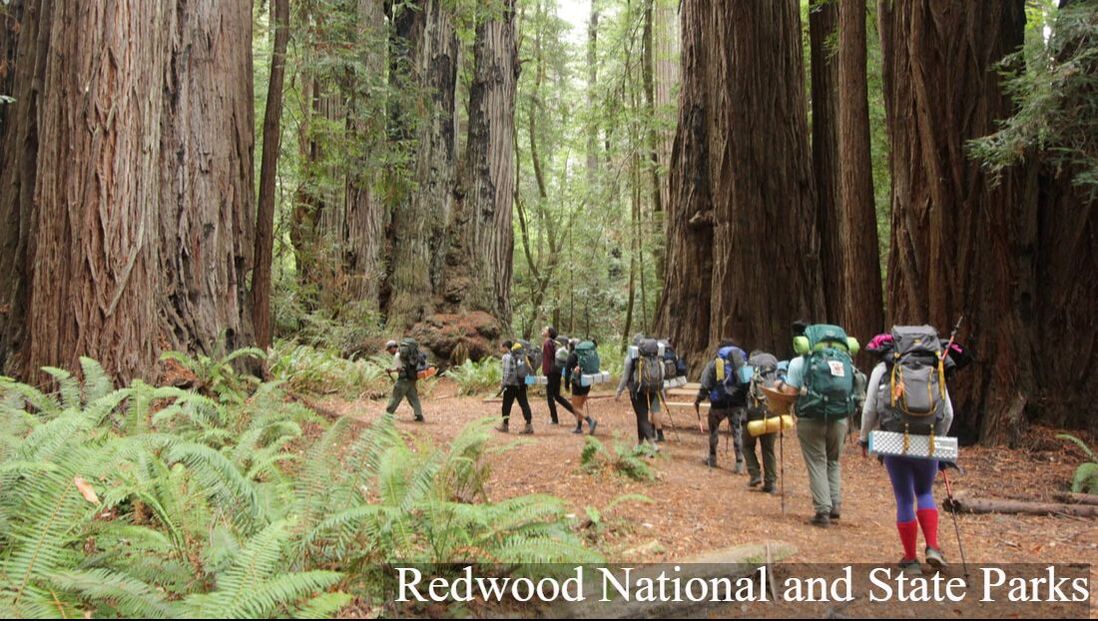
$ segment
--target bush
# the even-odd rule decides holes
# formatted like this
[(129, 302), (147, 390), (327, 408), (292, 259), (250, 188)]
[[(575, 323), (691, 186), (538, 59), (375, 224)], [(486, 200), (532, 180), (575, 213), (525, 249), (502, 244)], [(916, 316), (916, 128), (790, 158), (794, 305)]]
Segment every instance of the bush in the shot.
[(1079, 493), (1098, 494), (1098, 455), (1079, 438), (1070, 434), (1058, 434), (1058, 438), (1071, 442), (1079, 447), (1090, 461), (1081, 463), (1076, 469), (1072, 483), (1072, 492)]
[(632, 446), (620, 441), (615, 441), (613, 452), (609, 451), (601, 442), (592, 436), (586, 436), (584, 448), (581, 453), (581, 469), (590, 474), (595, 474), (607, 468), (623, 476), (636, 481), (654, 481), (657, 475), (644, 459), (653, 457), (658, 454), (654, 448), (647, 444)]
[(288, 341), (277, 341), (269, 356), (270, 372), (273, 377), (285, 382), (290, 390), (295, 393), (322, 395), (337, 394), (347, 398), (374, 397), (385, 394), (391, 381), (385, 371), (391, 364), (391, 357), (379, 355), (366, 359), (349, 360), (340, 356), (337, 351), (330, 349), (321, 349)]
[(494, 358), (488, 358), (478, 362), (467, 360), (460, 365), (452, 367), (444, 373), (457, 384), (460, 394), (469, 396), (496, 392), (500, 387), (502, 380), (502, 369), (500, 361)]
[(50, 369), (60, 388), (52, 394), (0, 377), (0, 611), (6, 617), (49, 616), (82, 617), (333, 616), (353, 598), (376, 592), (386, 563), (480, 561), (516, 565), (547, 562), (590, 562), (600, 559), (572, 532), (560, 499), (530, 495), (491, 504), (484, 499), (485, 456), (490, 420), (471, 425), (446, 449), (418, 445), (413, 451), (398, 434), (391, 416), (361, 434), (347, 418), (332, 423), (317, 440), (304, 437), (303, 427), (325, 424), (315, 413), (287, 399), (281, 381), (261, 384), (243, 398), (224, 400), (173, 387), (155, 387), (139, 382), (116, 390), (96, 362), (84, 359), (84, 382), (59, 369)]

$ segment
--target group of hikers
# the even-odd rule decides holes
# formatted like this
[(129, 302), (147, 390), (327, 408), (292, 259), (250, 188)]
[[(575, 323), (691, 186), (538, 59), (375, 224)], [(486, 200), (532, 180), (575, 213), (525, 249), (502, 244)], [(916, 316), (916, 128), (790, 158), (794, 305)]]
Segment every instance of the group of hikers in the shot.
[[(886, 468), (896, 500), (896, 526), (904, 552), (899, 567), (910, 574), (921, 571), (916, 548), (920, 528), (925, 539), (925, 561), (935, 568), (946, 565), (938, 543), (938, 513), (932, 489), (938, 472), (954, 464), (957, 444), (946, 437), (954, 415), (946, 381), (972, 357), (951, 338), (946, 342), (929, 326), (898, 326), (871, 339), (866, 349), (879, 360), (867, 378), (853, 363), (860, 345), (839, 326), (798, 322), (792, 325), (793, 357), (786, 361), (760, 349), (747, 353), (731, 339), (721, 341), (703, 368), (693, 405), (700, 425), (702, 404), (707, 402), (709, 445), (705, 464), (716, 468), (720, 427), (726, 419), (735, 453), (734, 472), (749, 475), (748, 486), (772, 494), (778, 494), (778, 457), (774, 449), (786, 430), (794, 427), (807, 472), (814, 511), (810, 524), (824, 528), (841, 519), (842, 491), (840, 457), (853, 421), (860, 415), (859, 443), (865, 456), (871, 450)], [(575, 417), (575, 434), (595, 433), (599, 422), (590, 415), (587, 399), (593, 384), (609, 381), (609, 374), (600, 370), (596, 341), (564, 338), (550, 325), (543, 330), (540, 349), (523, 340), (506, 340), (500, 346), (502, 373), (502, 423), (497, 430), (507, 434), (513, 405), (517, 402), (525, 422), (521, 434), (533, 434), (533, 418), (528, 398), (528, 385), (544, 384), (551, 424), (558, 425), (558, 405)], [(636, 419), (637, 442), (657, 449), (665, 440), (661, 412), (667, 408), (667, 390), (685, 384), (686, 364), (674, 352), (669, 341), (638, 335), (629, 349), (615, 395), (617, 401), (627, 390)], [(387, 343), (397, 380), (387, 411), (393, 414), (402, 399), (407, 398), (418, 422), (423, 420), (415, 384), (427, 361), (410, 340)], [(571, 393), (570, 401), (562, 395), (565, 386)]]

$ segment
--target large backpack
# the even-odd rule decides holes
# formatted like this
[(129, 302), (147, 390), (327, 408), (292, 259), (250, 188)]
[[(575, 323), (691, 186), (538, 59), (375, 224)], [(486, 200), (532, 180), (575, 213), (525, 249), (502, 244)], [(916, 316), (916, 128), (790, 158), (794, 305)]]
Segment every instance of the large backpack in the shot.
[(516, 340), (512, 346), (512, 359), (517, 379), (523, 384), (528, 376), (536, 375), (536, 370), (537, 366), (533, 358), (533, 352), (530, 343), (524, 340)]
[(765, 397), (761, 390), (763, 387), (772, 388), (776, 385), (779, 379), (777, 358), (771, 354), (764, 352), (756, 352), (748, 358), (748, 364), (751, 369), (751, 378), (748, 393), (752, 407), (761, 407)]
[(886, 360), (887, 370), (887, 381), (880, 382), (888, 388), (878, 394), (878, 399), (883, 398), (883, 407), (879, 408), (880, 425), (883, 430), (921, 435), (933, 435), (936, 422), (943, 416), (946, 396), (945, 364), (941, 354), (942, 346), (935, 329), (931, 326), (895, 326), (892, 331), (893, 345), (890, 359)]
[(399, 374), (402, 378), (414, 380), (418, 379), (418, 372), (420, 368), (426, 366), (427, 358), (425, 354), (419, 350), (417, 341), (411, 337), (402, 339), (398, 347), (402, 367)]
[(719, 349), (714, 364), (716, 383), (710, 391), (710, 400), (712, 404), (720, 406), (728, 406), (741, 397), (743, 385), (741, 373), (741, 369), (745, 365), (746, 355), (743, 350), (735, 346), (726, 346)]
[(566, 366), (571, 353), (568, 348), (566, 339), (560, 339), (556, 341), (555, 346), (554, 365), (558, 371), (565, 369)]
[(577, 365), (580, 369), (581, 374), (586, 375), (593, 375), (600, 372), (600, 360), (596, 345), (593, 341), (587, 340), (581, 342), (576, 345), (575, 351), (577, 358)]
[(686, 377), (688, 369), (685, 360), (677, 356), (673, 349), (667, 344), (663, 342), (663, 352), (662, 356), (664, 367), (664, 375), (668, 378)]
[(638, 343), (638, 355), (634, 362), (634, 392), (657, 393), (662, 392), (665, 376), (665, 370), (663, 362), (660, 356), (660, 348), (658, 340), (647, 338)]
[(853, 414), (856, 408), (854, 367), (849, 350), (851, 341), (841, 327), (825, 324), (815, 324), (805, 329), (808, 351), (804, 353), (804, 372), (801, 395), (797, 400), (796, 413), (799, 417), (829, 421), (845, 419)]

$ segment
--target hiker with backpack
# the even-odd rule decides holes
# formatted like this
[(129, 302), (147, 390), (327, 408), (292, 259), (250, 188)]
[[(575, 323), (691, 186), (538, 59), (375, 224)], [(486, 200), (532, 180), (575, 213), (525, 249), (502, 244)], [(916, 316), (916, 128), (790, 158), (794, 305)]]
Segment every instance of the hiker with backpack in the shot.
[(588, 414), (587, 401), (592, 385), (584, 382), (583, 375), (593, 375), (599, 373), (601, 363), (597, 350), (597, 343), (593, 340), (579, 341), (573, 338), (568, 344), (570, 352), (565, 360), (563, 375), (564, 382), (569, 386), (572, 395), (571, 404), (571, 410), (576, 419), (576, 426), (573, 430), (573, 434), (583, 434), (583, 422), (587, 421), (589, 434), (594, 435), (599, 422)]
[(709, 451), (705, 463), (712, 468), (717, 466), (717, 449), (719, 442), (719, 429), (723, 420), (728, 419), (735, 452), (735, 474), (744, 473), (743, 439), (742, 428), (743, 410), (746, 405), (747, 386), (742, 380), (741, 371), (746, 363), (746, 356), (743, 350), (726, 340), (719, 346), (715, 357), (707, 363), (702, 372), (699, 390), (694, 403), (696, 410), (704, 398), (711, 402), (708, 415), (709, 439)]
[(638, 445), (646, 441), (653, 445), (663, 441), (662, 429), (658, 432), (654, 432), (649, 417), (652, 412), (659, 413), (665, 375), (665, 368), (661, 358), (659, 344), (656, 339), (644, 338), (637, 343), (638, 356), (628, 358), (615, 395), (615, 401), (620, 400), (621, 394), (628, 388), (637, 424)]
[(778, 390), (799, 396), (795, 406), (797, 434), (808, 473), (815, 514), (810, 523), (824, 529), (841, 518), (841, 475), (840, 458), (850, 418), (856, 408), (853, 356), (858, 350), (857, 341), (848, 337), (842, 327), (824, 324), (807, 325), (798, 321), (794, 326), (794, 350), (797, 356), (790, 361), (785, 381), (778, 381)]
[(532, 365), (526, 349), (521, 343), (506, 340), (501, 345), (502, 361), (502, 424), (496, 429), (503, 433), (509, 433), (509, 422), (512, 406), (517, 400), (526, 424), (521, 434), (528, 435), (533, 433), (532, 414), (527, 395), (526, 377), (533, 373)]
[(562, 347), (557, 343), (558, 334), (555, 328), (549, 325), (541, 332), (544, 340), (542, 348), (542, 372), (547, 377), (546, 394), (552, 425), (558, 425), (557, 403), (574, 416), (576, 413), (572, 406), (561, 394), (563, 371), (570, 353), (567, 347)]
[[(904, 434), (905, 444), (909, 444), (909, 436), (945, 436), (952, 422), (953, 410), (946, 384), (946, 359), (935, 329), (929, 326), (895, 326), (889, 336), (881, 335), (873, 339), (868, 349), (882, 357), (869, 377), (860, 434), (863, 457), (866, 453), (871, 432), (877, 430)], [(939, 469), (939, 461), (928, 457), (884, 454), (879, 456), (889, 476), (896, 502), (896, 525), (904, 553), (899, 565), (906, 574), (919, 575), (921, 571), (916, 550), (919, 529), (924, 533), (926, 562), (937, 569), (946, 565), (938, 543), (938, 512), (933, 493), (933, 484)]]
[[(761, 491), (770, 494), (777, 493), (776, 483), (778, 474), (778, 465), (775, 449), (777, 434), (769, 433), (758, 436), (746, 433), (743, 439), (747, 468), (750, 479), (748, 485), (752, 489), (762, 485)], [(747, 364), (751, 371), (751, 380), (748, 387), (747, 396), (746, 418), (748, 422), (765, 419), (769, 416), (762, 388), (774, 388), (780, 379), (779, 370), (779, 362), (774, 355), (756, 349), (749, 356)], [(761, 468), (755, 445), (758, 445), (762, 455)]]
[(403, 338), (399, 344), (394, 340), (389, 340), (386, 345), (386, 352), (394, 357), (393, 367), (386, 370), (390, 377), (396, 376), (392, 395), (385, 412), (394, 414), (401, 401), (407, 399), (413, 410), (415, 422), (424, 422), (417, 389), (417, 382), (420, 367), (426, 365), (426, 355), (420, 352), (417, 342), (411, 338)]

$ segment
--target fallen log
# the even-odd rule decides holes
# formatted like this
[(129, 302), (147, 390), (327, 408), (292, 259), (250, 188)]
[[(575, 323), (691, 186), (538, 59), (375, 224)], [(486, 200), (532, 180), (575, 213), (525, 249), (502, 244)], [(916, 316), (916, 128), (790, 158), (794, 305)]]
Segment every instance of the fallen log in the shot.
[(1094, 494), (1061, 492), (1054, 495), (1055, 498), (1061, 502), (1071, 504), (1094, 505), (1098, 505), (1098, 495)]
[(1098, 506), (1083, 504), (1051, 503), (1044, 503), (1008, 500), (957, 497), (950, 503), (950, 508), (958, 512), (977, 514), (997, 513), (1002, 514), (1054, 515), (1062, 515), (1080, 517), (1098, 517)]

